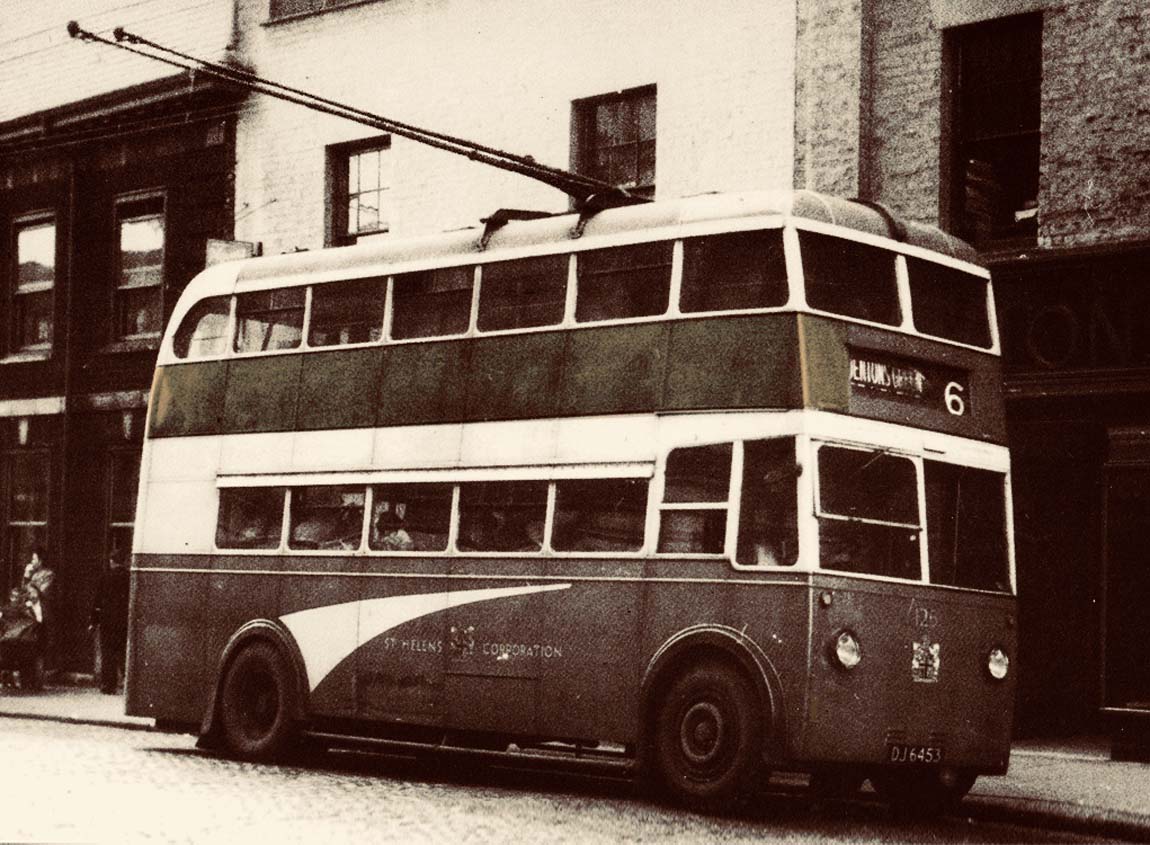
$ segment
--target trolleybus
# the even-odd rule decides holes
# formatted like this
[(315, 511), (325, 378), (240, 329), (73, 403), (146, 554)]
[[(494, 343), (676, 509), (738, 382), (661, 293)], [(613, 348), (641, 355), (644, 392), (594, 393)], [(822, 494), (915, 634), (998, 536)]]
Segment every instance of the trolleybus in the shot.
[(187, 285), (161, 344), (149, 410), (133, 554), (127, 712), (200, 733), (201, 743), (252, 759), (279, 758), (303, 743), (358, 743), (527, 755), (539, 747), (613, 761), (692, 807), (721, 808), (761, 786), (771, 771), (808, 772), (815, 782), (855, 790), (867, 779), (891, 802), (938, 810), (961, 798), (977, 776), (1007, 771), (1012, 720), (1016, 634), (1009, 467), (1000, 384), (999, 345), (989, 276), (967, 246), (934, 228), (899, 222), (883, 209), (804, 192), (714, 195), (525, 221), (410, 240), (375, 239), (357, 246), (248, 260), (209, 268)]

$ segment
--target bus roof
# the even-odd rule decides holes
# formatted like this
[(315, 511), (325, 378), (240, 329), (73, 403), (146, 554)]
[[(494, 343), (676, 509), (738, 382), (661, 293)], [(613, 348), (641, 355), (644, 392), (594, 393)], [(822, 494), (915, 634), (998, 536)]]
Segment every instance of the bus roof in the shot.
[(406, 264), (467, 262), (505, 251), (533, 250), (552, 246), (559, 252), (576, 244), (634, 236), (642, 232), (662, 232), (667, 237), (676, 237), (676, 229), (758, 219), (769, 225), (780, 225), (790, 219), (818, 221), (936, 252), (966, 262), (977, 263), (977, 252), (963, 241), (933, 226), (899, 220), (880, 206), (844, 199), (804, 190), (770, 192), (718, 193), (604, 210), (582, 222), (576, 213), (561, 214), (530, 220), (514, 220), (485, 235), (481, 227), (405, 239), (382, 237), (368, 238), (355, 246), (265, 257), (244, 261), (237, 270), (239, 283), (255, 283), (274, 278), (284, 283), (303, 275), (312, 282), (347, 275), (350, 265), (356, 268), (350, 275), (359, 276)]

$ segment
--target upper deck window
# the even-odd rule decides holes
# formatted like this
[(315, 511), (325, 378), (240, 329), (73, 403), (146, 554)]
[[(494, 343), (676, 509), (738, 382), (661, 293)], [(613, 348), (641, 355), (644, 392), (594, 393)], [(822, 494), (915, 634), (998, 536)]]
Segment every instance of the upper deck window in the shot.
[(931, 583), (978, 589), (1009, 592), (1010, 584), (1007, 544), (1004, 478), (1000, 473), (930, 461), (924, 463), (930, 576)]
[(812, 307), (833, 313), (888, 325), (898, 325), (901, 321), (895, 265), (895, 254), (888, 250), (840, 238), (804, 231), (800, 231), (800, 239), (807, 300)]
[(257, 352), (298, 348), (301, 342), (304, 313), (305, 290), (302, 286), (277, 290), (262, 291), (238, 295), (236, 302), (237, 324), (235, 346), (236, 352)]
[(959, 270), (912, 257), (907, 258), (913, 320), (917, 330), (923, 333), (989, 349), (992, 343), (988, 304), (988, 284), (985, 279)]
[(584, 252), (577, 255), (577, 275), (578, 281), (576, 319), (580, 322), (588, 322), (658, 315), (664, 313), (668, 306), (673, 246), (672, 242), (658, 242)]
[(566, 255), (554, 255), (483, 265), (478, 311), (478, 328), (482, 331), (553, 325), (560, 323), (564, 317), (569, 259)]
[(921, 569), (919, 548), (920, 521), (918, 507), (918, 485), (915, 465), (910, 459), (871, 450), (824, 446), (818, 452), (818, 501), (820, 564), (823, 569), (880, 575), (919, 580)]
[(663, 504), (660, 509), (658, 553), (687, 553), (722, 554), (725, 544), (732, 450), (732, 443), (674, 449), (670, 452), (666, 462)]
[(438, 269), (395, 276), (393, 287), (393, 305), (391, 337), (395, 339), (407, 339), (462, 334), (467, 331), (470, 322), (474, 267), (467, 266)]
[(219, 355), (226, 350), (231, 298), (227, 296), (218, 296), (201, 301), (191, 308), (182, 321), (173, 338), (174, 354), (179, 358), (194, 358)]
[(684, 240), (684, 261), (680, 307), (681, 312), (720, 311), (784, 306), (788, 298), (787, 277), (781, 229), (713, 235)]
[(313, 286), (308, 343), (312, 346), (324, 346), (371, 342), (379, 340), (382, 332), (386, 295), (386, 279), (376, 278)]

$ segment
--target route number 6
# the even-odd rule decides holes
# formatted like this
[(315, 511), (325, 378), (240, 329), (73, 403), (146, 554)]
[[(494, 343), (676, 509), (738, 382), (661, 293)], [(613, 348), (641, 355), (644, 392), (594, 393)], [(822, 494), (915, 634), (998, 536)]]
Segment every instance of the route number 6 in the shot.
[(951, 381), (946, 386), (944, 393), (944, 398), (947, 410), (953, 415), (960, 416), (964, 414), (966, 409), (963, 396), (964, 386), (956, 382)]

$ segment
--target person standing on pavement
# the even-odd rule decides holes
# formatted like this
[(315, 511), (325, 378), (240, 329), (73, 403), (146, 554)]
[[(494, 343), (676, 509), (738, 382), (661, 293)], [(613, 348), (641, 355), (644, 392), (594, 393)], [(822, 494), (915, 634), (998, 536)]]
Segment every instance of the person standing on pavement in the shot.
[(124, 669), (128, 615), (129, 585), (129, 571), (126, 554), (120, 548), (113, 548), (107, 565), (101, 573), (90, 623), (98, 629), (101, 653), (100, 686), (102, 693), (115, 694)]

